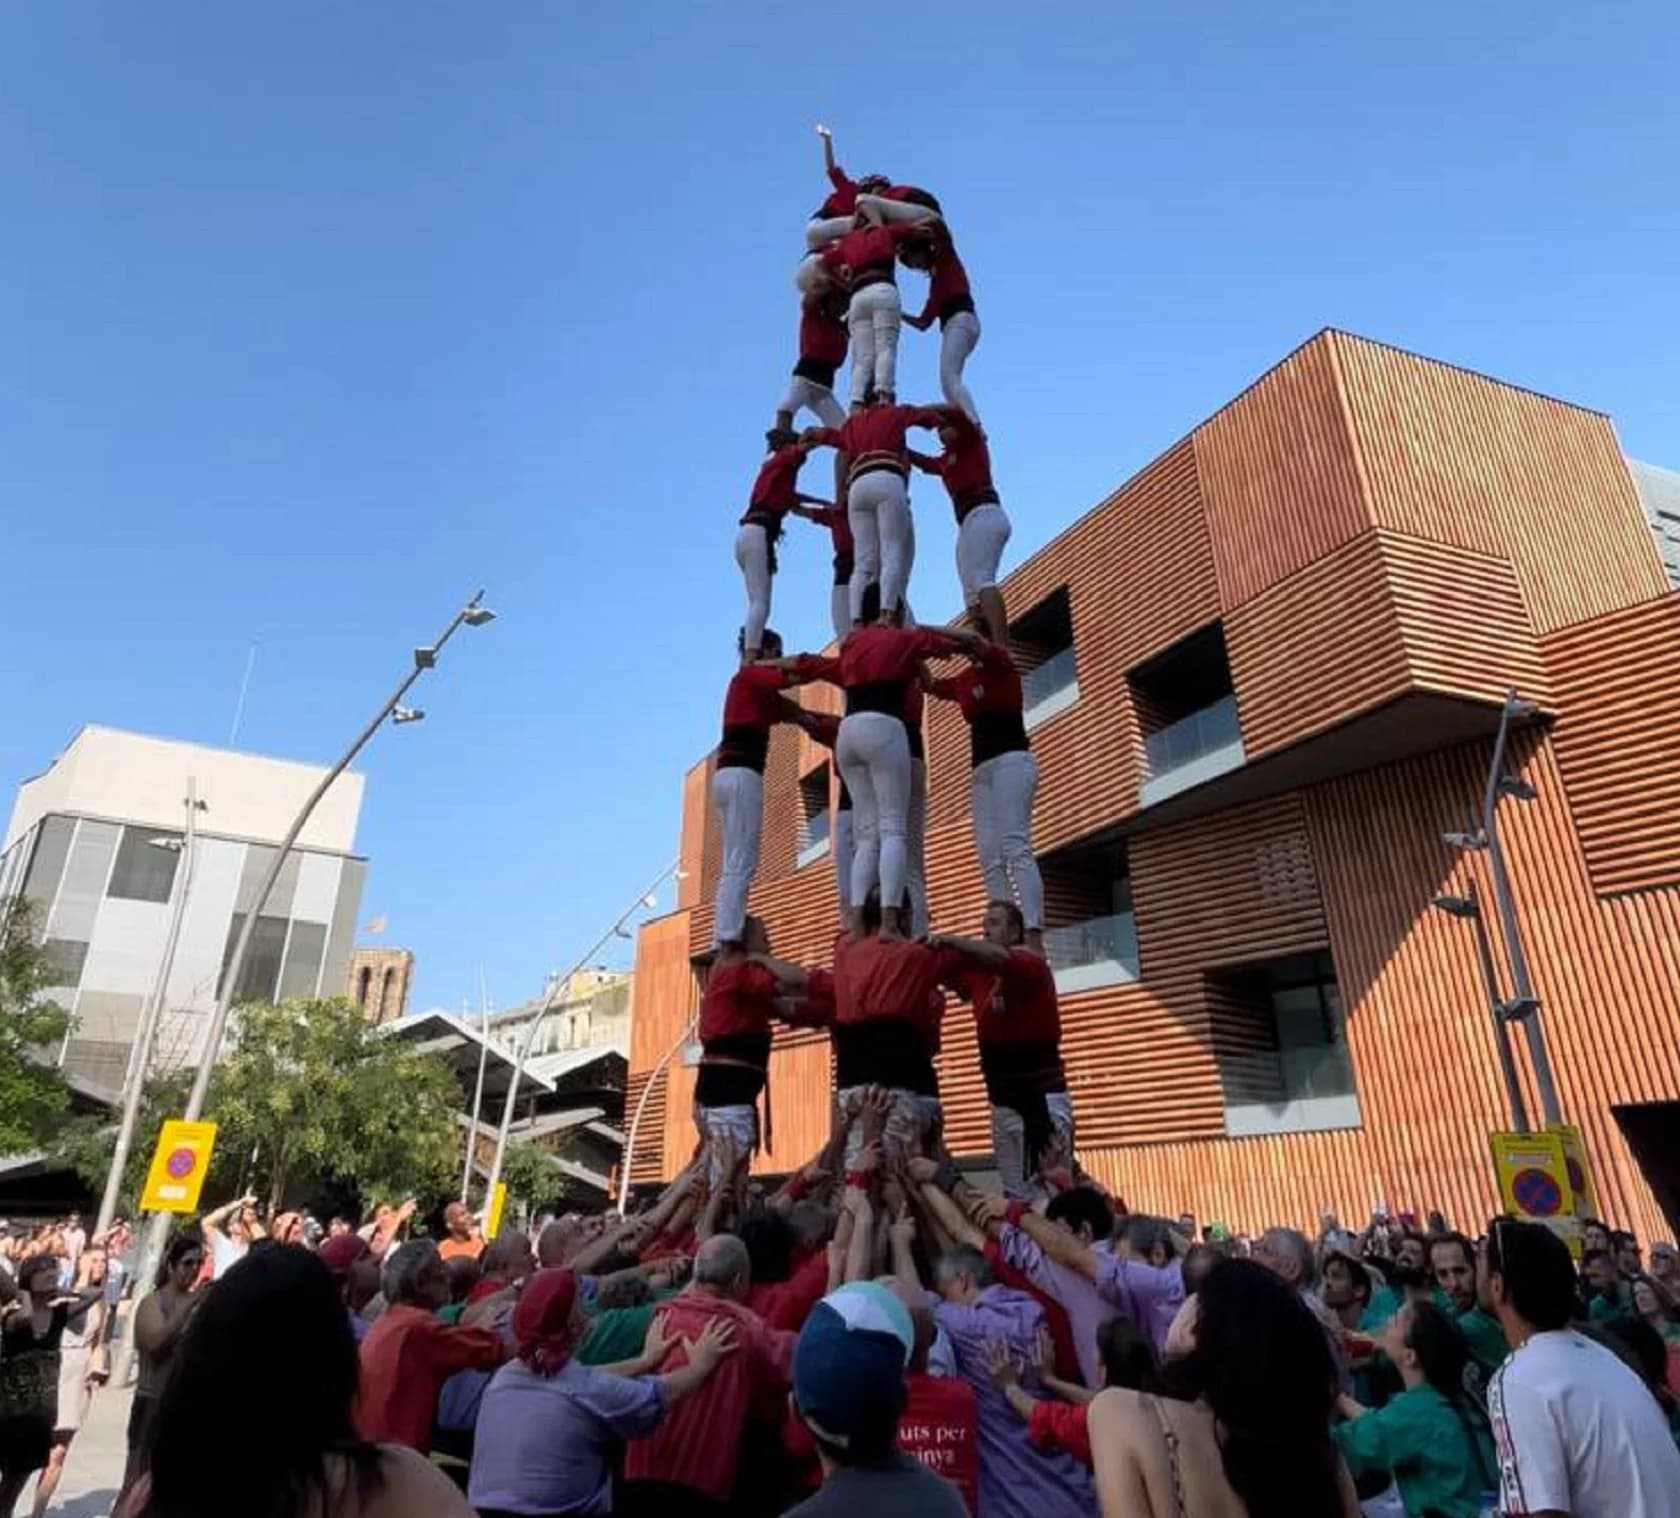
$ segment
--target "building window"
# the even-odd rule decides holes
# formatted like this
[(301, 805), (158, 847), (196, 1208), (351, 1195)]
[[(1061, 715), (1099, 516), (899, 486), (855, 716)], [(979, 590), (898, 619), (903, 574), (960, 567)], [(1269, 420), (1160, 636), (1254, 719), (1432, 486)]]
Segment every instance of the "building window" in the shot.
[[(286, 947), (284, 964), (279, 987), (279, 999), (308, 998), (315, 996), (321, 970), (327, 930), (324, 924), (294, 920)], [(381, 1007), (382, 1018), (389, 1016), (388, 1009)]]
[(43, 951), (50, 974), (50, 984), (56, 988), (74, 989), (79, 986), (89, 948), (89, 942), (54, 938), (49, 938), (44, 941)]
[(1140, 969), (1128, 865), (1124, 841), (1090, 841), (1038, 857), (1045, 890), (1045, 948), (1059, 991), (1065, 994), (1138, 980)]
[(1209, 974), (1206, 984), (1213, 1037), (1224, 1092), (1227, 1130), (1232, 1137), (1359, 1127), (1361, 1118), (1341, 996), (1330, 955), (1320, 952)]
[(23, 894), (41, 912), (37, 923), (43, 923), (57, 895), (59, 886), (64, 874), (76, 825), (74, 819), (51, 814), (40, 824), (26, 874)]
[(1245, 760), (1232, 681), (1221, 627), (1215, 622), (1129, 673), (1128, 682), (1143, 739), (1145, 765), (1139, 796), (1140, 804), (1146, 807), (1240, 766)]
[[(259, 915), (233, 997), (234, 1004), (256, 1001), (273, 1002), (276, 998), (289, 923), (286, 918)], [(225, 986), (235, 946), (245, 921), (245, 914), (234, 914), (230, 923), (219, 984)]]
[(164, 904), (169, 900), (180, 855), (181, 835), (153, 828), (124, 826), (106, 893), (108, 897)]
[(825, 761), (799, 781), (800, 822), (797, 840), (797, 866), (801, 868), (825, 856), (830, 849), (830, 765)]
[(1010, 647), (1022, 677), (1025, 726), (1030, 730), (1078, 702), (1078, 688), (1071, 613), (1067, 589), (1062, 587), (1009, 625)]
[(365, 1013), (368, 1007), (371, 985), (372, 971), (370, 966), (363, 965), (358, 973), (357, 1005)]

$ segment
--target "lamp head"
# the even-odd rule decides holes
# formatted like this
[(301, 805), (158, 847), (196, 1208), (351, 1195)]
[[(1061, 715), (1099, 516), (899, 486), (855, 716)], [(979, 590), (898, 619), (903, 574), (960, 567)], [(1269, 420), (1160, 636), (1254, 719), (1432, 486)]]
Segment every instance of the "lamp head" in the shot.
[(1442, 835), (1444, 840), (1453, 847), (1471, 851), (1480, 850), (1486, 847), (1486, 839), (1480, 830), (1473, 832), (1447, 832)]
[(1499, 779), (1497, 787), (1499, 794), (1526, 802), (1536, 800), (1538, 793), (1536, 787), (1528, 781), (1513, 775), (1504, 775)]
[(1432, 905), (1442, 911), (1457, 918), (1474, 919), (1480, 914), (1476, 902), (1466, 897), (1443, 894), (1433, 898)]
[(394, 725), (402, 725), (423, 720), (426, 714), (422, 709), (408, 707), (399, 705), (393, 709), (391, 716)]
[(482, 626), (496, 619), (496, 614), (492, 609), (476, 604), (472, 604), (464, 612), (463, 619), (467, 626), (472, 627)]
[(1507, 697), (1504, 709), (1507, 716), (1514, 721), (1536, 716), (1539, 710), (1538, 703), (1521, 697), (1513, 690)]

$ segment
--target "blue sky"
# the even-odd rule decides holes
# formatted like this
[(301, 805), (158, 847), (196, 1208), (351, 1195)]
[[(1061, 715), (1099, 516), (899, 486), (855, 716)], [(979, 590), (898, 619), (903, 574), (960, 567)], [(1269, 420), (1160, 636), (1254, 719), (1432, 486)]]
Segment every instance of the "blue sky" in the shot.
[[(1680, 10), (1671, 4), (1148, 4), (1051, 8), (995, 3), (844, 6), (819, 33), (798, 8), (736, 3), (586, 7), (559, 3), (57, 4), (0, 9), (0, 577), (9, 619), (0, 676), (0, 780), (37, 772), (85, 721), (224, 742), (250, 641), (261, 644), (240, 745), (328, 760), (464, 595), (482, 583), (502, 620), (457, 642), (419, 696), (429, 719), (375, 740), (359, 846), (374, 859), (363, 910), (419, 954), (419, 1004), (476, 996), (479, 964), (503, 1004), (577, 956), (675, 851), (680, 772), (713, 742), (739, 614), (733, 526), (794, 349), (793, 269), (804, 219), (823, 194), (813, 121), (831, 122), (844, 163), (932, 187), (946, 203), (975, 283), (986, 334), (969, 367), (1015, 527), (1012, 562), (1044, 541), (1317, 328), (1339, 325), (1610, 411), (1630, 453), (1680, 465), (1680, 202), (1671, 191), (1680, 150)], [(797, 522), (784, 549), (775, 620), (795, 646), (820, 643), (826, 624), (827, 546)], [(924, 489), (915, 600), (924, 618), (956, 609), (946, 505)], [(905, 332), (902, 391), (934, 397), (936, 337)]]

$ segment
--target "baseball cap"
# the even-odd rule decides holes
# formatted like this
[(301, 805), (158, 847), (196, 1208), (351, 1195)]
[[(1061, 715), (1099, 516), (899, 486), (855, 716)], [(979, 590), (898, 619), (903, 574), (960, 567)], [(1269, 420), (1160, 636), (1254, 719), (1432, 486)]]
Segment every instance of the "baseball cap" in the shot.
[(908, 1311), (895, 1295), (874, 1282), (857, 1282), (841, 1287), (814, 1306), (799, 1336), (793, 1356), (793, 1394), (801, 1415), (817, 1437), (840, 1449), (890, 1440), (906, 1396), (904, 1371), (914, 1348), (914, 1330)]

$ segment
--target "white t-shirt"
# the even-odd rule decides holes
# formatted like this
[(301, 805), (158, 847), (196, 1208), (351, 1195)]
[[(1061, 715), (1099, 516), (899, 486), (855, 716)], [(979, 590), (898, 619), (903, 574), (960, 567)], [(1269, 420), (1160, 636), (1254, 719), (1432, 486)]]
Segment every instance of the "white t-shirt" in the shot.
[(1539, 1332), (1508, 1356), (1489, 1384), (1488, 1408), (1500, 1465), (1502, 1511), (1515, 1516), (1554, 1510), (1579, 1518), (1680, 1518), (1680, 1456), (1655, 1397), (1637, 1376), (1611, 1351), (1573, 1330)]
[(212, 1267), (212, 1279), (219, 1280), (232, 1266), (240, 1261), (247, 1252), (248, 1246), (238, 1242), (219, 1232), (214, 1232), (210, 1240)]

